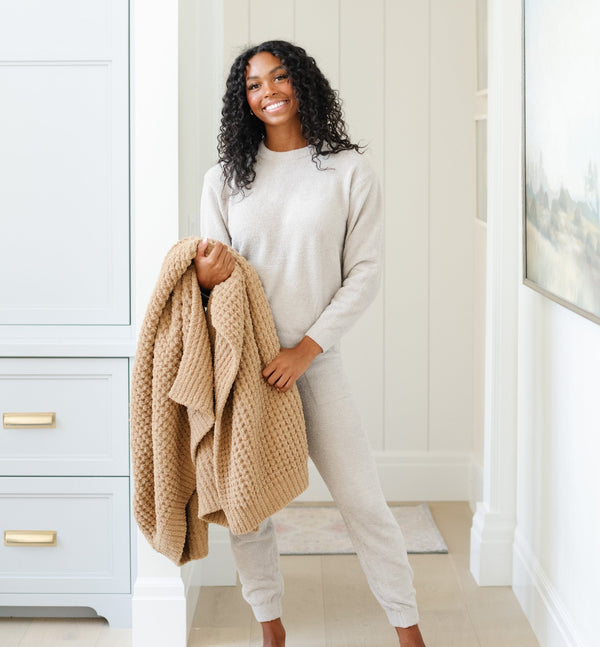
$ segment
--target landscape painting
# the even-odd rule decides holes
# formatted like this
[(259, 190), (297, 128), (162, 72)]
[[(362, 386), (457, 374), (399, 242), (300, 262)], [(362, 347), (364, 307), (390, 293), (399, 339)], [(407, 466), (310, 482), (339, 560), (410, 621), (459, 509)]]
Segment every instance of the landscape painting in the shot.
[(524, 283), (600, 324), (600, 216), (598, 168), (600, 164), (600, 75), (596, 71), (600, 58), (600, 3), (596, 0), (524, 0)]

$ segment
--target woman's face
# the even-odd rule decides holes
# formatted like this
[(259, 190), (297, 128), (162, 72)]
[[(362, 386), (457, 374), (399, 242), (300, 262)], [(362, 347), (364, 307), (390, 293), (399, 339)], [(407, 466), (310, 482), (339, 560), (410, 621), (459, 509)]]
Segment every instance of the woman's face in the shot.
[(298, 104), (291, 81), (279, 58), (268, 52), (260, 52), (251, 58), (248, 62), (245, 75), (247, 101), (254, 115), (259, 119), (264, 122), (266, 127), (284, 125), (297, 120), (299, 125)]

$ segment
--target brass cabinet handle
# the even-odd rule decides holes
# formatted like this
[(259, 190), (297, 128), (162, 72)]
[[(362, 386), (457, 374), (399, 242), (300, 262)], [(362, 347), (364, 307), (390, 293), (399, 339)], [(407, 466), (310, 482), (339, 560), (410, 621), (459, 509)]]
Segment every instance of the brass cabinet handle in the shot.
[(8, 429), (33, 428), (56, 428), (56, 416), (55, 412), (30, 412), (28, 413), (3, 413), (3, 428)]
[(4, 530), (4, 546), (57, 546), (57, 531), (53, 530)]

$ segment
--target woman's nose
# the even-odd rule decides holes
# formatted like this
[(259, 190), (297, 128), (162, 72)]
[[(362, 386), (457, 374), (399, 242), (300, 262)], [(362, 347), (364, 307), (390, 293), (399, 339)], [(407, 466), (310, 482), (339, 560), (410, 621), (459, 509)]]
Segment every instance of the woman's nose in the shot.
[(270, 82), (265, 82), (263, 86), (263, 92), (265, 97), (271, 96), (274, 92), (274, 89)]

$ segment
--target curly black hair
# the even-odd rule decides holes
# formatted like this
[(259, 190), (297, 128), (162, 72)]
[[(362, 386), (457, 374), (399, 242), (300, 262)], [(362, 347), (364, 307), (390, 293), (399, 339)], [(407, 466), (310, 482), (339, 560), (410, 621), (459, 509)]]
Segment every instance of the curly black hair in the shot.
[(304, 49), (286, 41), (272, 40), (248, 48), (237, 57), (232, 65), (226, 84), (218, 143), (218, 154), (226, 182), (235, 191), (249, 189), (256, 176), (254, 169), (258, 147), (266, 135), (264, 123), (252, 115), (246, 97), (245, 73), (249, 59), (261, 52), (268, 52), (280, 59), (283, 66), (289, 74), (299, 107), (302, 135), (313, 148), (313, 160), (320, 169), (320, 156), (351, 149), (361, 152), (361, 146), (350, 141), (343, 117), (341, 103), (337, 91), (333, 90), (313, 58), (309, 56)]

